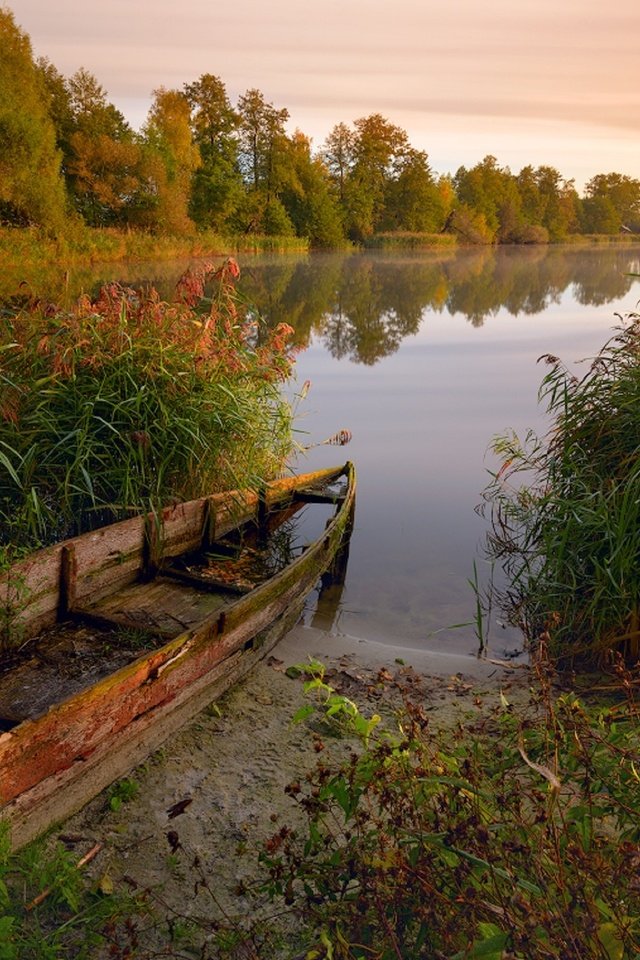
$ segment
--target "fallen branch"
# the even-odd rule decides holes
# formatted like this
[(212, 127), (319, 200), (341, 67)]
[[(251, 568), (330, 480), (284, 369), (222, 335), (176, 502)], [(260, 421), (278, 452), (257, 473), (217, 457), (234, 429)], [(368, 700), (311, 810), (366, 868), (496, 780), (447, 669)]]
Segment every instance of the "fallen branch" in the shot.
[[(104, 843), (97, 843), (76, 863), (76, 869), (79, 870), (96, 857), (103, 847)], [(27, 912), (32, 910), (39, 905), (53, 892), (54, 886), (50, 886), (46, 888), (37, 896), (27, 904), (25, 908)]]

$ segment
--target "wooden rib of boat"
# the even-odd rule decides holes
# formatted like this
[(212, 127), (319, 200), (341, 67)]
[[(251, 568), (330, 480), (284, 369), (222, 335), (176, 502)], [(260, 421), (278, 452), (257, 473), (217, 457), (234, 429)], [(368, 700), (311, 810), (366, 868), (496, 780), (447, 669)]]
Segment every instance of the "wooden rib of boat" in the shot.
[[(160, 515), (134, 517), (40, 550), (14, 566), (0, 583), (7, 610), (16, 611), (13, 632), (19, 631), (21, 651), (0, 675), (0, 819), (9, 821), (13, 847), (19, 847), (79, 808), (111, 782), (126, 773), (251, 668), (298, 619), (306, 597), (323, 574), (342, 566), (353, 520), (356, 480), (352, 463), (269, 483), (261, 492), (237, 491), (213, 495), (165, 509)], [(308, 502), (335, 505), (320, 536), (275, 567), (273, 542), (284, 521)], [(254, 546), (245, 546), (238, 532), (242, 528), (253, 530)]]

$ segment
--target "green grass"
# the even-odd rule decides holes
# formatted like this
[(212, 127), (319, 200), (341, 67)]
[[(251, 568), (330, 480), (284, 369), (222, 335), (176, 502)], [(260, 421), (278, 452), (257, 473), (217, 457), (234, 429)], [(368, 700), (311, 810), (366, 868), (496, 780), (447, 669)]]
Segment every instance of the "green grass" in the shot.
[(640, 333), (640, 316), (630, 315), (592, 362), (582, 379), (577, 377), (554, 356), (544, 358), (550, 367), (539, 392), (551, 419), (549, 432), (542, 438), (530, 432), (523, 441), (513, 434), (498, 438), (492, 446), (503, 462), (484, 494), (491, 526), (487, 550), (490, 560), (503, 563), (509, 584), (497, 597), (509, 621), (521, 627), (534, 651), (543, 644), (560, 660), (600, 663), (616, 650), (635, 661), (640, 654)]
[(258, 484), (280, 469), (291, 444), (290, 411), (279, 386), (291, 373), (287, 326), (260, 337), (236, 312), (234, 287), (235, 261), (228, 261), (216, 271), (208, 297), (202, 283), (212, 268), (185, 273), (173, 303), (161, 302), (153, 290), (139, 294), (111, 283), (93, 300), (85, 296), (67, 310), (53, 310), (40, 300), (0, 321), (0, 482), (0, 531), (5, 542), (49, 541), (107, 520), (109, 514), (155, 508), (174, 499), (187, 499), (221, 488)]
[(426, 250), (436, 247), (456, 247), (458, 242), (456, 237), (451, 234), (434, 234), (404, 231), (395, 231), (374, 234), (364, 240), (364, 246), (368, 249), (399, 250)]
[[(295, 955), (338, 960), (505, 960), (548, 960), (565, 957), (586, 960), (631, 960), (640, 951), (640, 892), (635, 881), (640, 833), (637, 814), (637, 768), (640, 746), (638, 710), (632, 695), (608, 707), (591, 707), (573, 694), (557, 694), (541, 670), (530, 706), (518, 710), (501, 694), (488, 716), (477, 711), (452, 729), (438, 730), (407, 683), (406, 702), (395, 729), (372, 727), (350, 700), (330, 692), (321, 708), (325, 725), (332, 720), (362, 740), (344, 763), (323, 754), (310, 774), (286, 788), (304, 819), (304, 828), (281, 822), (264, 847), (262, 861), (269, 874), (265, 887), (280, 909), (298, 910), (308, 949)], [(637, 677), (620, 672), (618, 690), (632, 690)], [(337, 699), (345, 708), (336, 712)]]

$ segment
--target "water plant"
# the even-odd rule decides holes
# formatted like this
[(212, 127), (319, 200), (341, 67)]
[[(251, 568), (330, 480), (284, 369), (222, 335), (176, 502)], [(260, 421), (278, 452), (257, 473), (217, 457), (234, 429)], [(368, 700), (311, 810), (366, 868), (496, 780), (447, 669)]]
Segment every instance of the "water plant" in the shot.
[[(25, 541), (49, 541), (103, 522), (115, 513), (160, 507), (164, 503), (235, 485), (258, 484), (279, 470), (290, 447), (290, 413), (279, 386), (291, 373), (292, 354), (287, 344), (289, 329), (284, 323), (259, 342), (236, 308), (234, 284), (239, 272), (235, 260), (229, 259), (216, 269), (210, 264), (187, 272), (178, 283), (174, 302), (163, 302), (153, 290), (141, 292), (110, 283), (93, 299), (86, 295), (65, 311), (37, 299), (1, 321), (0, 388), (0, 521), (11, 522), (11, 539), (19, 528)], [(205, 281), (212, 283), (210, 296), (205, 296)]]
[(584, 376), (578, 377), (555, 356), (541, 358), (551, 367), (540, 388), (540, 399), (545, 402), (552, 422), (548, 435), (541, 437), (530, 431), (522, 442), (514, 433), (496, 439), (492, 447), (502, 462), (484, 493), (485, 510), (491, 522), (486, 552), (491, 560), (503, 564), (509, 584), (496, 595), (507, 620), (521, 627), (533, 651), (543, 646), (563, 662), (602, 663), (613, 649), (621, 651), (632, 662), (640, 657), (640, 537), (640, 315), (629, 315), (593, 360)]

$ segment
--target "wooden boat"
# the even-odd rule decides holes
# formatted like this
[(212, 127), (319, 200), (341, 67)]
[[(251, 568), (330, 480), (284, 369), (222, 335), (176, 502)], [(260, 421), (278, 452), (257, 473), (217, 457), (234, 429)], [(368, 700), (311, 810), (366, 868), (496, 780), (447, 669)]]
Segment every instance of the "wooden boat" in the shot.
[[(352, 525), (356, 485), (354, 468), (350, 464), (271, 482), (260, 493), (246, 491), (217, 494), (165, 509), (159, 516), (136, 516), (44, 549), (15, 565), (0, 581), (5, 613), (11, 610), (13, 632), (20, 631), (20, 652), (0, 676), (0, 819), (9, 821), (13, 847), (18, 847), (79, 808), (112, 781), (131, 769), (262, 658), (299, 616), (306, 597), (322, 575), (342, 566)], [(330, 517), (316, 539), (276, 564), (271, 544), (282, 524), (306, 503), (329, 504)]]

